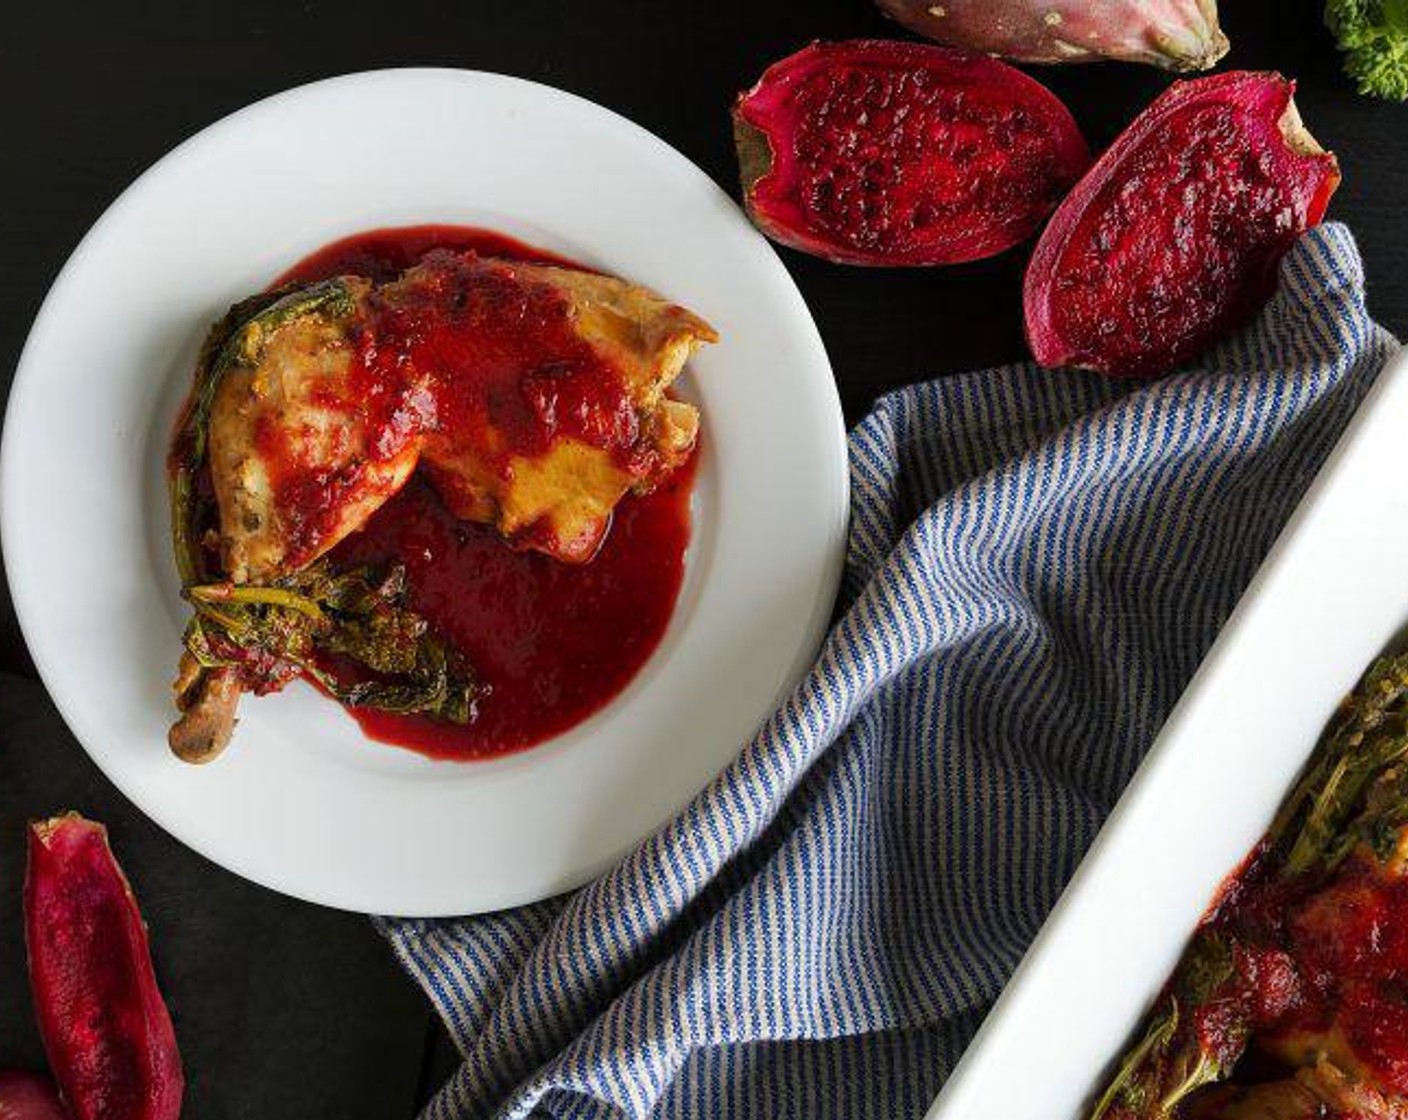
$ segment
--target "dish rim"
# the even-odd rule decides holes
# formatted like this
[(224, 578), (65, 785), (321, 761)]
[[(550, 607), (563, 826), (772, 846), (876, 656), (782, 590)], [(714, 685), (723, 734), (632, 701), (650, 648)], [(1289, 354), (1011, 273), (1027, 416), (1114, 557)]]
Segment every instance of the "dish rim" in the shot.
[[(21, 473), (13, 463), (21, 448), (14, 418), (32, 412), (27, 403), (38, 387), (35, 350), (63, 309), (65, 295), (96, 244), (153, 179), (182, 162), (195, 146), (210, 141), (210, 133), (255, 114), (330, 88), (387, 82), (429, 80), (483, 83), (599, 116), (607, 127), (630, 134), (632, 142), (654, 149), (651, 158), (674, 174), (691, 176), (694, 188), (709, 193), (716, 205), (727, 205), (738, 222), (746, 222), (731, 199), (690, 159), (642, 126), (586, 98), (539, 82), (489, 71), (439, 67), (404, 67), (353, 72), (300, 85), (245, 105), (192, 133), (140, 174), (109, 205), (84, 234), (53, 281), (35, 317), (17, 363), (0, 432), (0, 540), (10, 547), (21, 531), (19, 503), (8, 498)], [(604, 871), (669, 818), (661, 818), (630, 841), (578, 864), (571, 873), (556, 875), (550, 885), (482, 892), (470, 903), (387, 906), (303, 885), (212, 851), (205, 839), (194, 837), (132, 789), (126, 775), (110, 759), (87, 746), (88, 721), (76, 713), (68, 688), (54, 688), (59, 660), (47, 639), (39, 639), (32, 573), (18, 571), (22, 549), (4, 547), (4, 565), (20, 627), (45, 687), (65, 722), (103, 773), (154, 822), (190, 847), (237, 874), (283, 893), (323, 905), (359, 912), (394, 912), (414, 918), (483, 912), (525, 903), (580, 885)], [(849, 508), (849, 489), (844, 422), (834, 376), (814, 386), (828, 419), (831, 481), (823, 488), (830, 495), (831, 523), (824, 530), (831, 542), (811, 597), (812, 609), (806, 624), (807, 640), (797, 652), (773, 705), (781, 700), (803, 673), (823, 637), (840, 581)], [(804, 300), (773, 249), (753, 231), (773, 281), (786, 289), (797, 315), (793, 326), (805, 334), (819, 366), (831, 373), (824, 345)], [(508, 762), (552, 746), (553, 739), (521, 754), (505, 756)], [(455, 218), (427, 212), (416, 220), (454, 222)], [(730, 759), (743, 744), (730, 744)], [(490, 767), (500, 760), (465, 765)]]
[[(1279, 640), (1276, 631), (1301, 593), (1303, 566), (1316, 562), (1321, 548), (1352, 549), (1336, 535), (1334, 519), (1346, 513), (1345, 492), (1355, 490), (1368, 460), (1393, 440), (1392, 418), (1408, 414), (1408, 351), (1405, 347), (1390, 357), (1281, 531), (1033, 941), (925, 1115), (925, 1120), (958, 1120), (979, 1114), (999, 1120), (1033, 1120), (1066, 1114), (1066, 1099), (1079, 1084), (1081, 1094), (1072, 1116), (1083, 1116), (1122, 1055), (1223, 883), (1239, 869), (1262, 836), (1333, 715), (1334, 701), (1345, 695), (1389, 643), (1407, 615), (1397, 617), (1379, 636), (1365, 634), (1362, 662), (1328, 667), (1322, 691), (1334, 694), (1313, 726), (1300, 727), (1301, 736), (1274, 740), (1268, 731), (1255, 755), (1272, 757), (1278, 769), (1250, 791), (1243, 786), (1230, 811), (1227, 802), (1218, 802), (1216, 853), (1176, 854), (1187, 846), (1172, 845), (1152, 861), (1163, 879), (1184, 860), (1197, 868), (1176, 890), (1190, 902), (1160, 924), (1142, 922), (1138, 988), (1110, 995), (1081, 963), (1094, 930), (1112, 914), (1122, 871), (1149, 854), (1147, 843), (1169, 819), (1170, 809), (1193, 810), (1185, 797), (1199, 743), (1223, 719), (1228, 697), (1258, 662), (1251, 651)], [(994, 1094), (1001, 1085), (1011, 1086), (1011, 1063), (1062, 1014), (1069, 1019), (1074, 1005), (1087, 1028), (1093, 1019), (1111, 1042), (1056, 1090), (1063, 1096), (1056, 1112), (1012, 1103), (1012, 1094)], [(1255, 723), (1254, 711), (1269, 709), (1286, 696), (1279, 682), (1253, 695), (1244, 720)], [(1208, 814), (1180, 816), (1180, 823), (1207, 833)]]

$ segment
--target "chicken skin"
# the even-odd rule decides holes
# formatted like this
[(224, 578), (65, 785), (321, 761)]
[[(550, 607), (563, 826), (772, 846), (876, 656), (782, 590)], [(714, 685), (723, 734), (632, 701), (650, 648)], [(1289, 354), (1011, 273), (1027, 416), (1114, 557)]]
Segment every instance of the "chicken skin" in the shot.
[(438, 252), (392, 283), (377, 288), (358, 278), (339, 279), (349, 295), (338, 313), (295, 317), (265, 334), (254, 362), (227, 370), (214, 397), (209, 427), (210, 457), (225, 567), (233, 583), (260, 582), (307, 565), (356, 529), (422, 465), (451, 511), (464, 519), (492, 523), (511, 540), (568, 562), (589, 561), (608, 529), (613, 508), (627, 492), (648, 490), (675, 469), (693, 449), (699, 421), (695, 407), (664, 396), (693, 350), (717, 336), (703, 320), (646, 290), (616, 278), (557, 267)]
[[(179, 718), (168, 736), (174, 753), (191, 762), (215, 758), (229, 741), (240, 692), (275, 690), (302, 670), (345, 702), (434, 714), (455, 721), (473, 719), (474, 672), (410, 610), (397, 573), (335, 572), (323, 558), (421, 471), (456, 518), (493, 525), (514, 547), (536, 550), (568, 564), (588, 563), (596, 553), (625, 494), (650, 492), (688, 458), (698, 438), (698, 410), (666, 394), (692, 353), (718, 336), (703, 319), (643, 288), (610, 276), (565, 267), (441, 250), (385, 284), (345, 275), (246, 300), (211, 331), (172, 454), (173, 527), (183, 586), (195, 610), (175, 688)], [(360, 662), (376, 680), (348, 685), (325, 673), (320, 657), (328, 651)]]

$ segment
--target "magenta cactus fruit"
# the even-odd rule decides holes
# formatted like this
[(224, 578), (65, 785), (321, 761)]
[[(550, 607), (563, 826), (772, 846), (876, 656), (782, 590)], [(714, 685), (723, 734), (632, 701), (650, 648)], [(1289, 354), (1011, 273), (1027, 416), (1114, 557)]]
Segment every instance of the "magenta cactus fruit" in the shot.
[(47, 1075), (26, 1071), (0, 1071), (0, 1120), (70, 1120), (69, 1114), (62, 1104), (54, 1082)]
[(1209, 69), (1226, 53), (1229, 43), (1219, 27), (1216, 0), (876, 0), (880, 8), (903, 25), (938, 42), (1028, 63), (1068, 63), (1112, 59), (1145, 63), (1176, 71)]
[(1116, 376), (1149, 376), (1165, 372), (1248, 320), (1274, 292), (1279, 260), (1302, 232), (1320, 222), (1340, 178), (1335, 157), (1322, 149), (1301, 123), (1293, 101), (1294, 84), (1275, 73), (1231, 72), (1172, 85), (1128, 127), (1068, 196), (1048, 223), (1027, 268), (1024, 296), (1027, 338), (1035, 358), (1044, 366), (1076, 366)]
[(811, 45), (771, 66), (756, 85), (738, 98), (733, 114), (745, 205), (756, 224), (775, 241), (837, 262), (861, 265), (938, 265), (990, 257), (1030, 237), (1089, 164), (1089, 151), (1071, 115), (1056, 97), (1035, 80), (995, 59), (912, 42), (865, 40)]

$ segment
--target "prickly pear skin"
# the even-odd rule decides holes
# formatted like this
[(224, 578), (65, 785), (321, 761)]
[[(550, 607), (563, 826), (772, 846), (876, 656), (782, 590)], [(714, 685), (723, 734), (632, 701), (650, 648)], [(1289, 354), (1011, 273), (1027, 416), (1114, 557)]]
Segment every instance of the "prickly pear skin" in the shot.
[(876, 0), (882, 10), (909, 29), (942, 43), (1029, 63), (1071, 63), (1110, 59), (1146, 63), (1176, 72), (1211, 68), (1228, 50), (1228, 41), (1219, 26), (1216, 0)]
[(999, 253), (1029, 238), (1091, 162), (1088, 148), (1067, 108), (1038, 81), (993, 58), (926, 44), (889, 39), (814, 43), (772, 65), (754, 87), (739, 96), (733, 114), (745, 206), (757, 226), (776, 241), (838, 263), (875, 266), (929, 266), (981, 259)]
[(28, 867), (24, 891), (25, 929), (35, 1010), (50, 1067), (74, 1120), (178, 1120), (185, 1081), (170, 1016), (155, 979), (146, 932), (133, 892), (109, 849), (105, 827), (72, 813), (30, 825)]
[(1320, 223), (1339, 180), (1338, 165), (1302, 125), (1293, 101), (1294, 83), (1275, 73), (1232, 72), (1176, 83), (1148, 107), (1105, 152), (1052, 216), (1031, 257), (1024, 282), (1025, 333), (1038, 364), (1089, 369), (1113, 376), (1156, 376), (1191, 358), (1250, 319), (1274, 292), (1280, 259), (1304, 230)]

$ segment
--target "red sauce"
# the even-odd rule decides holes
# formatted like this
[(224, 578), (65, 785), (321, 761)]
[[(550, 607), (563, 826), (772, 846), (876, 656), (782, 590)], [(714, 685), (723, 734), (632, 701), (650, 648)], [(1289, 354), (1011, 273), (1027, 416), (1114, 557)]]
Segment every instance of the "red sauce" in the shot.
[[(360, 269), (373, 280), (396, 279), (409, 264), (425, 266), (391, 290), (371, 292), (351, 332), (355, 351), (344, 399), (329, 399), (330, 409), (360, 411), (369, 455), (350, 469), (329, 470), (323, 456), (307, 456), (303, 434), (274, 423), (255, 433), (285, 527), (289, 564), (304, 564), (322, 551), (345, 506), (344, 495), (364, 489), (369, 468), (420, 446), (433, 480), (453, 509), (474, 508), (473, 496), (461, 488), (455, 467), (464, 467), (466, 448), (473, 448), (472, 473), (510, 478), (514, 459), (540, 456), (558, 440), (567, 437), (607, 452), (618, 466), (641, 479), (652, 473), (654, 449), (642, 436), (629, 389), (615, 367), (577, 333), (568, 296), (555, 287), (526, 281), (500, 260), (513, 253), (565, 263), (500, 235), (449, 227), (416, 227), (408, 231), (385, 230), (335, 243), (292, 269), (280, 279), (310, 282)], [(595, 535), (563, 543), (559, 555), (590, 554)], [(551, 545), (544, 525), (524, 529), (525, 536)]]
[(477, 719), (466, 726), (366, 709), (351, 710), (369, 736), (444, 758), (483, 758), (531, 746), (567, 729), (599, 710), (631, 681), (655, 649), (667, 628), (683, 577), (693, 459), (662, 488), (645, 497), (627, 497), (619, 507), (607, 541), (590, 565), (567, 565), (537, 552), (515, 550), (490, 528), (453, 519), (426, 484), (414, 481), (376, 514), (364, 530), (338, 545), (333, 558), (349, 563), (394, 561), (406, 565), (411, 605), (465, 654), (490, 691), (479, 701)]
[[(680, 590), (690, 529), (691, 462), (655, 493), (623, 499), (602, 549), (588, 565), (565, 564), (540, 553), (515, 549), (491, 528), (454, 518), (431, 487), (417, 477), (331, 554), (346, 563), (399, 562), (406, 566), (412, 606), (468, 656), (486, 690), (470, 726), (362, 709), (351, 712), (371, 737), (442, 758), (479, 759), (529, 747), (567, 729), (606, 705), (635, 675), (663, 637)], [(389, 459), (412, 438), (425, 438), (428, 456), (440, 430), (463, 433), (492, 426), (503, 438), (498, 467), (513, 453), (532, 455), (563, 433), (610, 451), (619, 463), (635, 466), (635, 415), (615, 375), (569, 330), (565, 301), (550, 292), (525, 290), (476, 257), (440, 257), (429, 280), (395, 302), (373, 300), (376, 328), (360, 343), (352, 383), (369, 417), (375, 454)], [(490, 231), (451, 225), (373, 231), (334, 242), (288, 270), (276, 283), (309, 282), (335, 275), (358, 274), (384, 282), (439, 250), (559, 264), (572, 263)], [(301, 477), (294, 463), (276, 482), (280, 495), (307, 511), (310, 526), (342, 480)], [(435, 371), (433, 376), (407, 379), (407, 368)]]
[(1344, 1035), (1359, 1062), (1389, 1091), (1408, 1092), (1408, 880), (1391, 876), (1361, 853), (1351, 854), (1326, 882), (1279, 878), (1275, 865), (1260, 852), (1223, 888), (1215, 908), (1205, 919), (1203, 928), (1226, 934), (1235, 947), (1233, 974), (1206, 1007), (1207, 1014), (1249, 1026), (1263, 1057), (1252, 1054), (1248, 1065), (1266, 1076), (1286, 1076), (1265, 1058), (1282, 1040), (1291, 1041), (1305, 1031), (1324, 1032), (1333, 1027)]
[(393, 279), (434, 250), (472, 251), (484, 256), (556, 265), (594, 271), (579, 263), (497, 232), (477, 227), (437, 224), (379, 229), (356, 234), (332, 242), (300, 260), (276, 279), (272, 287), (308, 283), (338, 275), (359, 275), (379, 283)]

